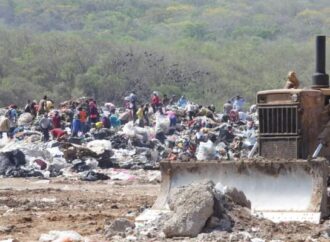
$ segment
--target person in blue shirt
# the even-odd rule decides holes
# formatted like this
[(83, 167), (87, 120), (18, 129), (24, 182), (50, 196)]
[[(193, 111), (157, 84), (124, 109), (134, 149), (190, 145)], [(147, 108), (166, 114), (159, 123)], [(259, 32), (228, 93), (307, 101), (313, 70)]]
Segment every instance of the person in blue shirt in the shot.
[(81, 131), (81, 124), (79, 116), (79, 114), (75, 114), (73, 118), (72, 125), (72, 137), (76, 137), (78, 136), (78, 132)]
[(186, 98), (183, 96), (181, 96), (181, 97), (178, 101), (177, 105), (180, 107), (184, 108), (187, 104), (188, 103)]
[(244, 97), (243, 99), (242, 97), (238, 95), (239, 96), (237, 96), (232, 99), (233, 107), (235, 110), (240, 111), (242, 110), (245, 103)]
[(115, 112), (115, 109), (114, 109), (110, 111), (110, 121), (111, 127), (116, 128), (120, 126), (121, 125), (121, 121), (117, 116)]

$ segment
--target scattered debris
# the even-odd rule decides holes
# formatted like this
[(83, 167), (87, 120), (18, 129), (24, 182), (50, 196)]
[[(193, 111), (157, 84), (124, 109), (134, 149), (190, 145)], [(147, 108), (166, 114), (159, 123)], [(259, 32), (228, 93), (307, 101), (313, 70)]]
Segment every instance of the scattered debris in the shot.
[(110, 238), (116, 235), (120, 235), (122, 237), (126, 237), (126, 234), (127, 230), (132, 229), (134, 229), (135, 225), (134, 223), (127, 219), (123, 218), (120, 218), (113, 221), (108, 225), (105, 225), (105, 229), (104, 227), (106, 237), (109, 238)]

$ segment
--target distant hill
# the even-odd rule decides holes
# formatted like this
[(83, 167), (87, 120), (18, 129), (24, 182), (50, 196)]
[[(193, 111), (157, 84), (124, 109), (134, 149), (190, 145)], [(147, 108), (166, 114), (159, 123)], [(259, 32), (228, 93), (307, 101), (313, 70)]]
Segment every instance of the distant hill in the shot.
[(119, 103), (132, 90), (137, 91), (140, 101), (147, 101), (151, 92), (155, 90), (171, 95), (185, 95), (196, 102), (204, 104), (215, 104), (220, 108), (222, 103), (236, 94), (244, 95), (250, 104), (254, 102), (255, 92), (259, 90), (282, 87), (288, 71), (294, 69), (304, 86), (309, 86), (315, 63), (314, 44), (314, 35), (330, 33), (330, 6), (328, 0), (279, 0), (275, 1), (255, 0), (116, 0), (0, 0), (0, 105), (6, 105), (13, 102), (22, 104), (28, 99), (40, 99), (43, 94), (47, 94), (57, 101), (81, 95), (93, 96), (102, 101), (108, 100)]

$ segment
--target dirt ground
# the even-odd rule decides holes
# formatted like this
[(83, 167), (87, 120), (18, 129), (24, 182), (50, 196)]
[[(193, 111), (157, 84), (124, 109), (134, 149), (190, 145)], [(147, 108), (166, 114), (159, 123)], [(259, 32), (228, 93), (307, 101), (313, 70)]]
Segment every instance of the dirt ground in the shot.
[(16, 238), (18, 241), (23, 242), (37, 241), (42, 233), (47, 233), (51, 230), (73, 230), (79, 233), (83, 236), (89, 236), (95, 241), (105, 241), (103, 234), (103, 229), (105, 223), (119, 217), (124, 217), (133, 220), (140, 211), (152, 205), (159, 191), (159, 185), (145, 184), (137, 184), (119, 181), (86, 182), (67, 180), (61, 178), (49, 180), (27, 179), (13, 179), (0, 179), (0, 239)]
[[(159, 193), (160, 185), (130, 181), (112, 181), (114, 180), (91, 182), (85, 182), (78, 180), (62, 178), (47, 180), (15, 178), (6, 178), (0, 179), (0, 240), (14, 238), (21, 242), (38, 241), (41, 234), (54, 230), (74, 230), (92, 242), (103, 242), (107, 241), (104, 234), (104, 225), (119, 217), (128, 219), (132, 221), (146, 208), (151, 207)], [(324, 221), (318, 225), (303, 223), (283, 223), (275, 224), (267, 220), (261, 220), (251, 216), (249, 211), (241, 207), (233, 206), (228, 215), (235, 221), (232, 233), (214, 231), (210, 233), (203, 234), (195, 239), (181, 238), (187, 241), (247, 241), (241, 239), (239, 234), (244, 231), (269, 241), (275, 239), (283, 241), (330, 241), (322, 236), (323, 231), (330, 229), (330, 220)], [(178, 239), (168, 239), (168, 241), (181, 241)], [(149, 241), (159, 241), (153, 239)]]

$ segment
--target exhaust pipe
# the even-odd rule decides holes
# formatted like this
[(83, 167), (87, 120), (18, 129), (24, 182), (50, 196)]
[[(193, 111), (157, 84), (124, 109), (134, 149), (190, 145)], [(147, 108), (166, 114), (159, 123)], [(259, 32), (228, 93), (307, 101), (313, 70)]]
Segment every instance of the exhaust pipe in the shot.
[(329, 86), (329, 75), (325, 73), (326, 61), (326, 36), (317, 36), (316, 39), (316, 69), (312, 79), (313, 79), (313, 83), (312, 88), (318, 89), (319, 88), (328, 88)]

